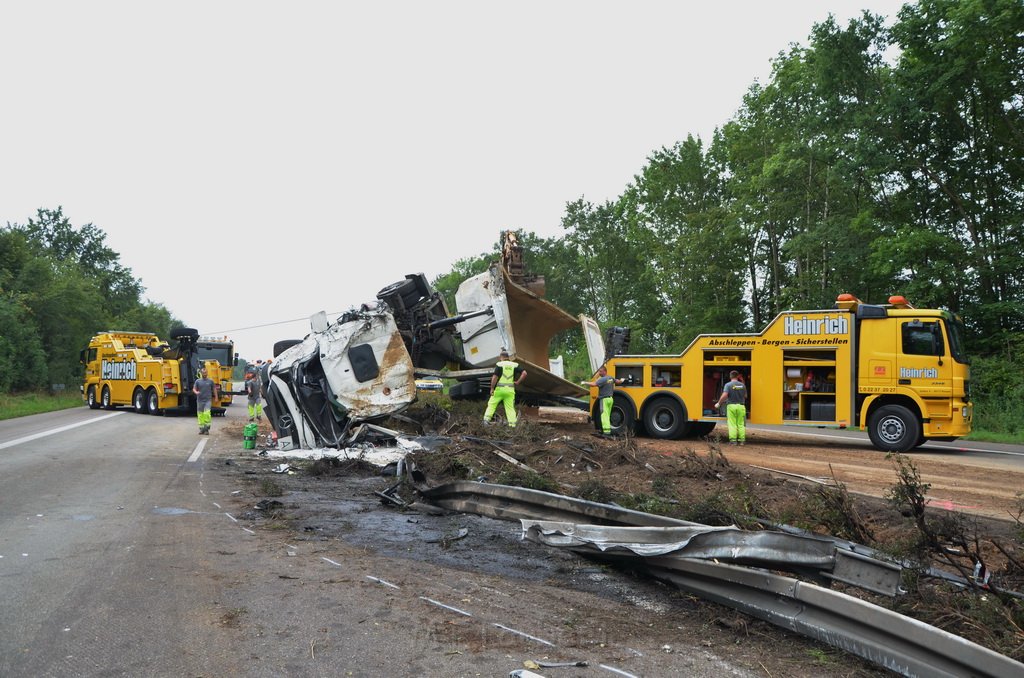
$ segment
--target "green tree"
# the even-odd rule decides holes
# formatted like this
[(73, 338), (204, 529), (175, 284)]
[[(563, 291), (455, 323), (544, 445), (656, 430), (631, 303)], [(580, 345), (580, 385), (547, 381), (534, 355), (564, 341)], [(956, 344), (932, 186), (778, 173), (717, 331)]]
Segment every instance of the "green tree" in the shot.
[(0, 393), (15, 391), (36, 390), (45, 388), (48, 383), (48, 374), (44, 351), (30, 311), (18, 296), (10, 293), (4, 293), (0, 289)]
[(798, 307), (820, 307), (832, 304), (838, 291), (850, 291), (869, 297), (888, 289), (890, 276), (866, 265), (881, 230), (877, 223), (875, 198), (881, 188), (877, 114), (888, 70), (881, 57), (890, 43), (880, 18), (866, 14), (841, 29), (831, 18), (813, 28), (809, 47), (794, 46), (774, 62), (771, 83), (751, 87), (736, 118), (724, 127), (723, 140), (728, 149), (729, 187), (732, 208), (746, 235), (752, 258), (749, 275), (753, 321), (757, 328), (782, 309)]
[(105, 245), (106, 234), (91, 223), (75, 229), (62, 211), (62, 206), (55, 210), (39, 209), (35, 218), (29, 219), (27, 224), (21, 228), (37, 247), (58, 262), (75, 264), (84, 275), (96, 281), (100, 292), (106, 301), (109, 312), (115, 316), (128, 310), (138, 303), (143, 289), (130, 270), (119, 263), (120, 255)]
[(725, 205), (721, 167), (713, 154), (705, 152), (701, 141), (690, 136), (686, 141), (653, 154), (624, 196), (634, 236), (645, 245), (646, 264), (638, 270), (661, 303), (653, 322), (654, 335), (658, 338), (656, 350), (678, 352), (701, 332), (734, 330), (743, 324), (746, 309), (743, 300), (743, 275), (736, 272), (745, 266), (741, 233)]
[(1007, 335), (1024, 331), (1021, 297), (1024, 263), (1019, 251), (1024, 221), (1024, 59), (1024, 5), (1017, 0), (922, 0), (916, 4), (904, 6), (892, 31), (902, 50), (886, 112), (892, 123), (886, 142), (892, 146), (894, 159), (888, 178), (896, 193), (892, 202), (895, 223), (882, 256), (920, 302), (961, 311), (988, 350), (1006, 342)]

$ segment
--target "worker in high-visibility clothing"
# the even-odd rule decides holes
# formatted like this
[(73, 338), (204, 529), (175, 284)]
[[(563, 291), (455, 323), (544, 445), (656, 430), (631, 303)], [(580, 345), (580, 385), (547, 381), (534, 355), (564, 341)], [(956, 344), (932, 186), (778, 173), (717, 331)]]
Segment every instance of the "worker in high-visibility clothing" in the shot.
[(603, 434), (608, 436), (612, 434), (611, 417), (614, 401), (613, 394), (615, 385), (621, 385), (626, 380), (608, 376), (606, 366), (602, 365), (598, 370), (597, 377), (593, 382), (584, 381), (580, 384), (598, 388), (598, 394), (601, 428)]
[(508, 426), (515, 427), (517, 420), (515, 408), (515, 389), (525, 378), (528, 374), (517, 363), (511, 360), (507, 351), (502, 350), (499, 355), (499, 360), (495, 365), (490, 384), (490, 396), (483, 418), (485, 423), (490, 423), (499, 403), (503, 403)]

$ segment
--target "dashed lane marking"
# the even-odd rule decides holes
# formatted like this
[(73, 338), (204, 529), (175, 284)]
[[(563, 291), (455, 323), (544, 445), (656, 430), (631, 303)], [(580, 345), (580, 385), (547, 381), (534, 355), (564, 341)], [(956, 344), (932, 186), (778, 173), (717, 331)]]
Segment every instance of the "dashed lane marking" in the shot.
[(4, 449), (69, 430), (82, 426), (92, 424), (119, 415), (124, 414), (124, 412), (115, 412), (106, 415), (76, 423), (52, 429), (20, 438), (3, 443), (0, 443), (0, 449)]
[(207, 439), (203, 438), (197, 443), (196, 447), (192, 453), (187, 460), (187, 463), (192, 463), (198, 460), (202, 452), (205, 447)]

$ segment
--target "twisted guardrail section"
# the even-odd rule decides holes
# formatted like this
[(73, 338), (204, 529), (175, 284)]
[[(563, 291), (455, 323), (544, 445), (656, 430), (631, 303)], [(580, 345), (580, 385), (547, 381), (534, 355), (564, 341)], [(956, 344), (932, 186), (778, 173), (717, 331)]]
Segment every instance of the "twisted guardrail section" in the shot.
[(424, 500), (443, 508), (506, 520), (521, 520), (525, 538), (574, 551), (601, 560), (626, 564), (702, 597), (855, 654), (904, 676), (971, 676), (1005, 678), (1024, 676), (1024, 664), (943, 630), (844, 593), (768, 570), (794, 572), (826, 583), (833, 578), (888, 596), (899, 594), (899, 566), (844, 549), (841, 542), (773, 532), (747, 532), (733, 528), (717, 528), (526, 488), (461, 481), (431, 488), (418, 488)]

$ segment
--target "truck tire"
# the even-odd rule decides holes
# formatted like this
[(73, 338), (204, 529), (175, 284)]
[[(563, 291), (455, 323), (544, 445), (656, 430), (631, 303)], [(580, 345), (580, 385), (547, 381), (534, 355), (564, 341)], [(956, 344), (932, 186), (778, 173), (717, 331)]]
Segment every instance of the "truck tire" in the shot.
[[(419, 289), (416, 284), (415, 280), (408, 278), (391, 284), (380, 290), (376, 298), (387, 303), (391, 306), (395, 305), (389, 299), (399, 298), (404, 306), (409, 309), (416, 304), (422, 296)], [(393, 312), (401, 309), (393, 308)]]
[(115, 409), (111, 404), (111, 396), (109, 386), (105, 385), (102, 390), (101, 401), (103, 409)]
[(159, 407), (159, 398), (155, 389), (151, 387), (148, 390), (146, 394), (147, 402), (147, 407), (149, 414), (156, 415), (163, 414)]
[(868, 433), (872, 443), (879, 450), (889, 452), (906, 452), (914, 447), (918, 439), (921, 428), (921, 421), (907, 408), (900, 405), (884, 405), (873, 412), (869, 419), (868, 428)]
[[(610, 416), (611, 434), (616, 435), (634, 435), (636, 431), (636, 419), (634, 409), (631, 402), (624, 396), (614, 393), (612, 409)], [(591, 416), (596, 429), (600, 432), (602, 430), (600, 400), (596, 400)]]
[(481, 391), (478, 381), (474, 380), (468, 380), (466, 381), (461, 381), (449, 387), (448, 392), (449, 397), (454, 400), (479, 398), (484, 395)]
[(141, 387), (137, 387), (133, 394), (133, 408), (136, 413), (145, 414), (148, 412), (148, 403), (145, 391)]
[(382, 300), (386, 297), (396, 294), (401, 297), (405, 297), (416, 291), (416, 287), (415, 282), (411, 279), (407, 278), (391, 284), (380, 290), (377, 294), (377, 298)]
[(188, 338), (195, 339), (199, 337), (199, 331), (193, 328), (183, 327), (179, 327), (171, 329), (171, 338), (177, 340), (184, 338)]
[(708, 436), (712, 433), (716, 426), (716, 422), (692, 422), (690, 426), (690, 436), (699, 437), (703, 438)]
[(94, 410), (99, 409), (100, 405), (97, 400), (96, 393), (96, 389), (95, 385), (89, 385), (87, 392), (87, 399), (88, 407)]
[(282, 340), (274, 343), (273, 348), (273, 357), (276, 358), (286, 350), (297, 344), (302, 343), (303, 340), (299, 339), (290, 339), (288, 340)]
[(659, 439), (675, 439), (685, 436), (689, 429), (689, 423), (686, 418), (683, 406), (673, 398), (667, 397), (661, 397), (655, 399), (644, 407), (643, 421), (646, 432), (651, 437)]

